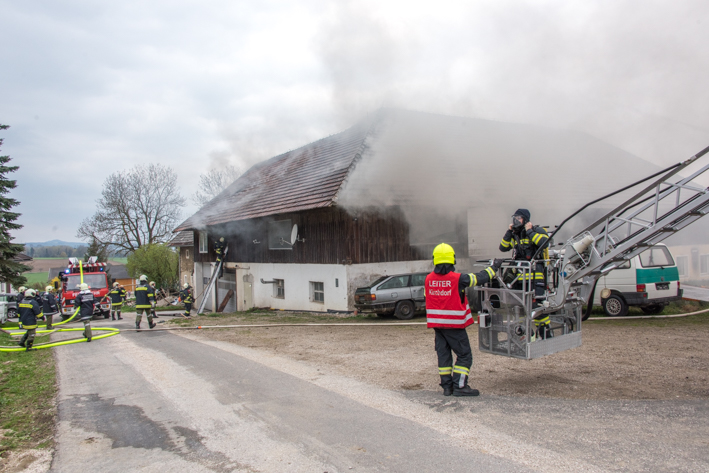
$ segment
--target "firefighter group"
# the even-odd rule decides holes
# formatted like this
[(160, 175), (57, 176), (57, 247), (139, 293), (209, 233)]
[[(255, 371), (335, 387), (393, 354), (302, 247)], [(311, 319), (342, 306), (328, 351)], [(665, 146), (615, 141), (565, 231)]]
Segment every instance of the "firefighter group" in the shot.
[[(456, 257), (454, 248), (448, 244), (442, 243), (435, 247), (432, 254), (434, 269), (425, 279), (425, 299), (427, 318), (427, 328), (434, 328), (434, 343), (438, 361), (438, 372), (444, 396), (479, 396), (479, 390), (469, 387), (469, 378), (473, 360), (472, 351), (466, 328), (475, 323), (466, 296), (466, 288), (489, 283), (503, 263), (503, 259), (495, 259), (492, 265), (477, 273), (460, 274), (455, 271)], [(528, 209), (518, 209), (512, 216), (512, 220), (500, 243), (500, 252), (513, 251), (513, 259), (529, 261), (538, 257), (537, 253), (546, 247), (549, 236), (544, 228), (530, 223), (531, 215)], [(47, 319), (47, 329), (52, 329), (52, 316), (58, 312), (58, 305), (51, 286), (47, 286), (46, 291), (39, 296), (34, 289), (20, 288), (22, 299), (19, 305), (20, 321), (26, 331), (19, 344), (28, 349), (32, 348), (39, 319)], [(148, 283), (147, 275), (141, 275), (135, 291), (136, 311), (135, 329), (140, 330), (143, 314), (147, 319), (149, 329), (155, 328), (155, 282)], [(91, 342), (91, 320), (94, 310), (94, 295), (85, 282), (76, 298), (75, 306), (79, 308), (79, 316), (84, 325), (84, 337)], [(538, 263), (526, 280), (515, 281), (516, 288), (534, 289), (535, 296), (542, 296), (545, 288), (543, 263)], [(111, 320), (122, 320), (121, 311), (127, 291), (115, 282), (113, 288), (107, 295), (111, 300)], [(184, 305), (184, 316), (189, 318), (194, 300), (190, 285), (185, 282), (178, 298)], [(537, 337), (547, 338), (552, 336), (548, 315), (534, 320)], [(223, 236), (215, 245), (218, 266), (223, 272), (222, 262), (227, 251)]]

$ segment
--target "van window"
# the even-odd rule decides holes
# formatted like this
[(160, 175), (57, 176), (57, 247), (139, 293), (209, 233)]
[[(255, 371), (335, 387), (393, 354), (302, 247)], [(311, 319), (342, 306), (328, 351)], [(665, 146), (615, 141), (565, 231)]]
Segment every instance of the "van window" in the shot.
[(425, 280), (427, 276), (427, 274), (416, 274), (412, 275), (412, 286), (422, 286), (425, 284)]
[(404, 275), (398, 276), (393, 277), (388, 281), (387, 281), (378, 288), (379, 290), (386, 289), (402, 288), (408, 286), (409, 279), (409, 275)]
[(640, 254), (640, 259), (641, 265), (645, 268), (665, 266), (674, 266), (674, 261), (668, 249), (662, 246), (657, 246), (649, 249)]

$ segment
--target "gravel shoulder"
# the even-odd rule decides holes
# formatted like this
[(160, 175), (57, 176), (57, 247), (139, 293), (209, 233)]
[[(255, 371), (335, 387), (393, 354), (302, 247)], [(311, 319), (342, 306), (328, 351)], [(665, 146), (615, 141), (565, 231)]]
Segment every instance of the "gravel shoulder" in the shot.
[[(473, 346), (474, 363), (471, 372), (471, 385), (489, 395), (590, 400), (686, 400), (709, 398), (709, 315), (703, 314), (684, 318), (648, 320), (586, 322), (583, 326), (583, 347), (535, 360), (527, 361), (486, 354), (477, 350), (477, 325), (467, 329)], [(348, 377), (386, 389), (415, 391), (439, 389), (432, 331), (423, 325), (411, 326), (329, 326), (209, 329), (196, 332), (202, 338), (233, 343), (302, 361), (328, 372)], [(395, 322), (395, 319), (379, 319), (375, 317), (337, 317), (314, 314), (296, 314), (267, 312), (206, 317), (202, 316), (189, 321), (175, 321), (195, 325), (217, 325), (279, 323), (368, 323)], [(412, 322), (424, 322), (425, 318), (417, 317)]]

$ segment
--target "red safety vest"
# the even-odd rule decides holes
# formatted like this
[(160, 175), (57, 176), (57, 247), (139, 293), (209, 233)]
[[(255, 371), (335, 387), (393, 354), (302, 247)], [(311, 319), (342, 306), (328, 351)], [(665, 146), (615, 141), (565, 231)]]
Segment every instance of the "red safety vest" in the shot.
[(425, 293), (428, 328), (464, 328), (474, 323), (467, 300), (462, 304), (459, 292), (459, 281), (461, 274), (453, 272), (443, 275), (432, 272), (425, 279)]

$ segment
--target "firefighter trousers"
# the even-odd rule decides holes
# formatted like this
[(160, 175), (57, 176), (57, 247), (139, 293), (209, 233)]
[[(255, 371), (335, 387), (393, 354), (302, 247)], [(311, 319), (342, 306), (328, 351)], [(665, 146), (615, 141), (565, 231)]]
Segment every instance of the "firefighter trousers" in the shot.
[[(440, 385), (445, 388), (449, 387), (462, 388), (466, 386), (473, 359), (469, 338), (466, 329), (456, 329), (434, 328), (435, 336), (435, 349), (437, 354), (439, 373), (441, 380)], [(453, 363), (453, 357), (451, 352), (455, 353), (456, 357), (455, 366)]]
[(184, 306), (185, 306), (184, 309), (185, 309), (184, 316), (188, 317), (192, 314), (190, 314), (192, 306), (192, 303), (185, 303)]

